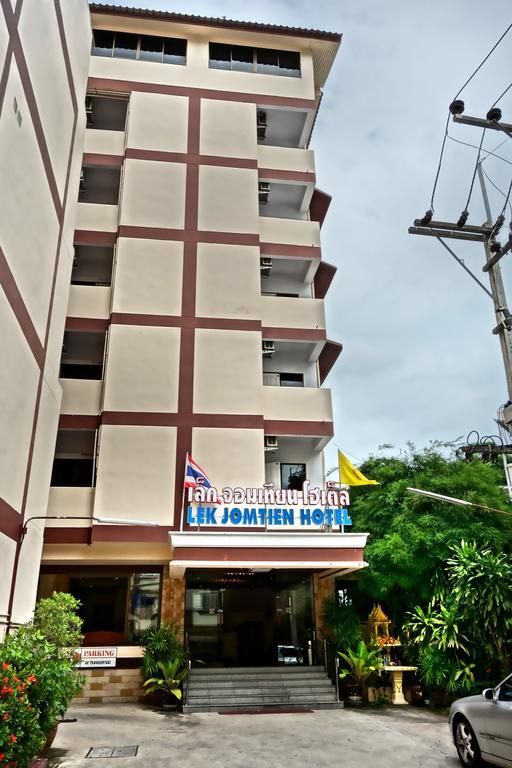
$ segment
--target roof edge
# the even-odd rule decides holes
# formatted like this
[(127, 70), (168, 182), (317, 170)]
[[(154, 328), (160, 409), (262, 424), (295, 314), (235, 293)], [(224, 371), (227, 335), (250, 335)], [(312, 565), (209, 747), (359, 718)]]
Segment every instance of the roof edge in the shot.
[(126, 16), (202, 26), (208, 26), (221, 28), (297, 37), (340, 43), (342, 38), (341, 33), (304, 28), (292, 27), (255, 22), (248, 22), (216, 17), (208, 17), (196, 15), (136, 8), (91, 2), (89, 6), (91, 13)]

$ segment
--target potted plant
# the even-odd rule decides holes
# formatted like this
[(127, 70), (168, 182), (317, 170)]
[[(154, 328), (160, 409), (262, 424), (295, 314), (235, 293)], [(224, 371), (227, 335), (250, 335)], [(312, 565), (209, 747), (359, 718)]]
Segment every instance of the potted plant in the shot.
[(157, 674), (144, 682), (144, 687), (147, 687), (145, 695), (162, 692), (165, 697), (163, 704), (164, 708), (175, 708), (177, 704), (173, 703), (173, 698), (181, 702), (182, 696), (181, 686), (188, 674), (188, 668), (184, 667), (182, 662), (178, 657), (171, 661), (158, 661), (156, 665), (157, 667)]
[(361, 704), (363, 700), (363, 687), (365, 682), (370, 676), (370, 675), (381, 667), (382, 663), (378, 649), (374, 645), (367, 646), (365, 642), (361, 640), (355, 649), (350, 649), (345, 653), (338, 650), (338, 654), (347, 666), (339, 672), (340, 680), (349, 677), (355, 682), (355, 692), (348, 696), (348, 703), (355, 705)]
[[(156, 706), (165, 706), (169, 701), (182, 698), (174, 693), (176, 689), (181, 691), (180, 686), (188, 673), (188, 660), (186, 650), (181, 640), (181, 628), (171, 623), (164, 623), (160, 627), (149, 629), (144, 635), (141, 641), (143, 648), (142, 675), (145, 681), (144, 686), (151, 682), (145, 692), (148, 702)], [(172, 681), (178, 681), (177, 685)]]

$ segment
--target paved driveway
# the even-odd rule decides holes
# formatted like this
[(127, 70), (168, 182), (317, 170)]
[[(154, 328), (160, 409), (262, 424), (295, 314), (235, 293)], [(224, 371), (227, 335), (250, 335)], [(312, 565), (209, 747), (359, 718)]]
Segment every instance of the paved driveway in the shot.
[[(168, 768), (173, 765), (189, 768), (280, 768), (286, 766), (297, 768), (400, 768), (456, 768), (459, 764), (450, 741), (445, 718), (417, 708), (401, 707), (372, 711), (344, 709), (292, 714), (224, 715), (215, 713), (182, 715), (161, 713), (142, 706), (126, 704), (111, 705), (76, 706), (67, 713), (68, 718), (77, 718), (76, 722), (63, 722), (49, 755), (51, 768)], [(139, 746), (137, 757), (102, 758), (93, 759), (85, 757), (91, 747)]]

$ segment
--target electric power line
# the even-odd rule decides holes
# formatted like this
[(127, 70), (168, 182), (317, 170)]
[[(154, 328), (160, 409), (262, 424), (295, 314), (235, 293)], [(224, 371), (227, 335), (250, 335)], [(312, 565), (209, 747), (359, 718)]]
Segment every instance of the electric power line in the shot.
[[(495, 150), (497, 149), (507, 142), (511, 138), (507, 136), (507, 137), (494, 148), (494, 150), (488, 150), (484, 148), (484, 152), (486, 153), (486, 157), (482, 158), (481, 164), (486, 160), (488, 156), (492, 156), (497, 158), (510, 165), (512, 165), (512, 161), (505, 158), (500, 155), (496, 154)], [(478, 149), (478, 146), (470, 143), (459, 140), (447, 133), (447, 137), (452, 141), (462, 145), (476, 149)]]
[[(448, 135), (448, 129), (450, 117), (450, 110), (448, 114), (440, 154), (431, 197), (430, 206), (430, 214), (434, 213), (434, 199), (443, 159), (446, 142)], [(471, 81), (493, 53), (512, 27), (512, 23), (511, 23), (478, 66), (462, 86), (456, 94), (452, 102), (453, 103)]]
[[(493, 180), (492, 180), (481, 166), (482, 173), (490, 184), (506, 199), (506, 194), (501, 188), (497, 186)], [(512, 205), (509, 200), (508, 203), (510, 210), (512, 216)]]
[(512, 84), (511, 82), (499, 97), (498, 97), (491, 107), (491, 109), (496, 106), (496, 105), (510, 89), (511, 87), (512, 89)]

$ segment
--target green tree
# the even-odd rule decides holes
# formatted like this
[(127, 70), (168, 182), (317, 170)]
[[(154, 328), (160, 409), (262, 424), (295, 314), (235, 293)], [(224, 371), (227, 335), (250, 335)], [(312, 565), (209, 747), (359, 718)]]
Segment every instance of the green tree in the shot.
[(400, 628), (406, 612), (416, 605), (427, 605), (434, 594), (436, 575), (450, 556), (450, 546), (463, 540), (475, 541), (478, 547), (511, 553), (512, 547), (512, 520), (507, 517), (453, 505), (409, 494), (406, 490), (407, 486), (420, 488), (512, 511), (505, 492), (499, 487), (503, 484), (502, 470), (492, 464), (475, 460), (468, 462), (459, 459), (453, 451), (447, 455), (436, 446), (420, 451), (411, 446), (408, 451), (397, 457), (386, 458), (381, 456), (370, 457), (360, 468), (366, 476), (378, 481), (380, 486), (353, 489), (352, 508), (353, 530), (371, 533), (364, 555), (370, 566), (361, 574), (360, 587), (370, 597), (384, 602), (396, 625)]
[(405, 625), (405, 631), (412, 644), (418, 648), (420, 672), (428, 687), (453, 693), (466, 691), (471, 687), (475, 671), (480, 680), (486, 671), (494, 670), (497, 677), (509, 670), (510, 632), (512, 625), (512, 566), (509, 555), (463, 541), (452, 547), (434, 595), (427, 609), (416, 606)]

